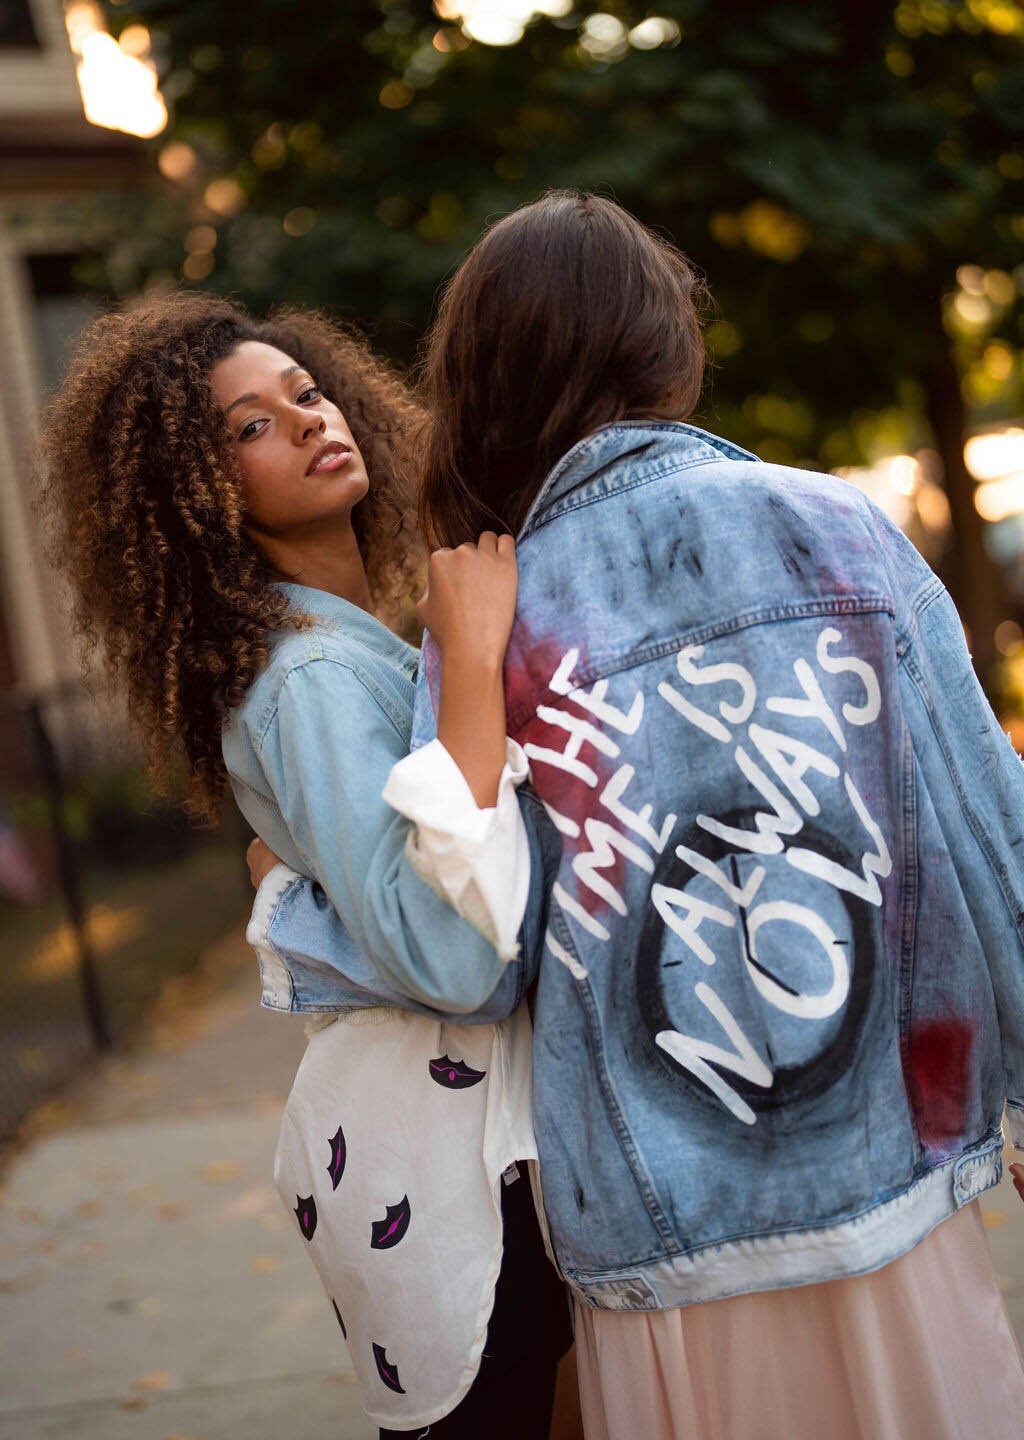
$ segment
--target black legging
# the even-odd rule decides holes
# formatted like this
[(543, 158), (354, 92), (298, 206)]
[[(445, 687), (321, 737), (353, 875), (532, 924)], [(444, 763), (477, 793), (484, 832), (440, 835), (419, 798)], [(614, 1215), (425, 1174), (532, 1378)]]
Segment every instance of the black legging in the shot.
[(557, 1365), (572, 1343), (568, 1309), (561, 1281), (546, 1257), (525, 1166), (521, 1163), (519, 1179), (503, 1187), (502, 1200), (504, 1253), (480, 1368), (470, 1389), (453, 1412), (429, 1426), (410, 1431), (380, 1430), (380, 1440), (522, 1440), (546, 1440), (552, 1416)]

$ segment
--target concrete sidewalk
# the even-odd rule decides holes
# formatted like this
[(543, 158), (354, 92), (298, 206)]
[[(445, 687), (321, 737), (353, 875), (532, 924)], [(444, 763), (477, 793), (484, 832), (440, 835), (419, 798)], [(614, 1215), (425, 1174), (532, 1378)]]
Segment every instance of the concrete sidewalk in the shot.
[[(361, 1415), (342, 1337), (294, 1227), (274, 1189), (270, 1175), (279, 1114), (304, 1045), (302, 1022), (260, 1011), (254, 961), (240, 937), (234, 935), (210, 953), (199, 976), (176, 986), (132, 1056), (108, 1060), (73, 1095), (49, 1133), (42, 1131), (10, 1164), (0, 1202), (0, 1440), (371, 1440), (377, 1432)], [(983, 1201), (996, 1265), (1018, 1335), (1024, 1334), (1024, 1209), (1006, 1180)]]
[(219, 947), (212, 966), (218, 982), (184, 984), (133, 1055), (108, 1061), (74, 1094), (54, 1133), (40, 1136), (10, 1163), (0, 1204), (0, 1440), (329, 1440), (369, 1440), (378, 1433), (362, 1416), (342, 1336), (292, 1222), (272, 1185), (271, 1168), (280, 1112), (305, 1043), (301, 1021), (260, 1011), (254, 960), (237, 935)]

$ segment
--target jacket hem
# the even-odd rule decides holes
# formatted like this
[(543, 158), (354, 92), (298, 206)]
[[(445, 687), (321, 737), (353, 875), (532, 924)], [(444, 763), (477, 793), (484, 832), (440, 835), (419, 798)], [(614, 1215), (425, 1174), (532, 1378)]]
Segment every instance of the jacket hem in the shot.
[(747, 1238), (614, 1271), (582, 1272), (563, 1265), (563, 1272), (584, 1303), (594, 1308), (623, 1311), (669, 1309), (763, 1290), (788, 1288), (869, 1273), (904, 1255), (944, 1220), (998, 1182), (1002, 1172), (1002, 1136), (996, 1132), (955, 1159), (936, 1167), (897, 1195), (879, 1203), (857, 1217), (830, 1226)]

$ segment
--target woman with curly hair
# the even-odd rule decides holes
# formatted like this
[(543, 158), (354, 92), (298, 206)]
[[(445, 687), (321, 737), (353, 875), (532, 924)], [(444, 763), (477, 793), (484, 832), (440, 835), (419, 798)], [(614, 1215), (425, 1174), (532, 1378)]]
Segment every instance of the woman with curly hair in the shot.
[[(441, 645), (439, 739), (409, 757), (417, 653), (376, 617), (397, 614), (419, 570), (420, 551), (410, 510), (412, 455), (420, 415), (398, 380), (355, 338), (322, 316), (289, 310), (257, 323), (232, 302), (182, 293), (99, 319), (86, 333), (44, 421), (42, 449), (54, 548), (71, 580), (80, 630), (101, 649), (158, 766), (183, 749), (194, 809), (214, 817), (228, 787), (260, 838), (316, 887), (342, 920), (330, 965), (285, 968), (270, 951), (261, 955), (265, 1004), (336, 1018), (311, 1037), (282, 1125), (275, 1174), (346, 1334), (368, 1415), (380, 1425), (444, 1436), (546, 1434), (562, 1337), (557, 1280), (546, 1261), (526, 1181), (514, 1162), (533, 1158), (525, 966), (516, 962), (533, 834), (524, 827), (514, 791), (526, 768), (506, 741), (501, 666), (516, 599), (514, 545), (493, 535), (432, 557), (420, 613)], [(279, 883), (261, 891), (275, 914), (287, 913), (296, 884), (282, 865)], [(493, 925), (511, 890), (517, 919)]]

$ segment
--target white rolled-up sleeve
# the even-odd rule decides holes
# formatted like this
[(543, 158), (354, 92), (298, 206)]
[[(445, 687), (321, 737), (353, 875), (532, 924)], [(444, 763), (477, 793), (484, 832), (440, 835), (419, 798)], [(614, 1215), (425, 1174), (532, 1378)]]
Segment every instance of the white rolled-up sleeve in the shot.
[(530, 774), (523, 748), (509, 738), (495, 807), (479, 808), (462, 773), (440, 740), (434, 740), (394, 764), (382, 793), (386, 802), (414, 824), (407, 841), (407, 858), (420, 877), (493, 944), (500, 958), (507, 961), (519, 958), (518, 936), (527, 903), (530, 878), (529, 845), (515, 790)]

